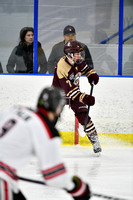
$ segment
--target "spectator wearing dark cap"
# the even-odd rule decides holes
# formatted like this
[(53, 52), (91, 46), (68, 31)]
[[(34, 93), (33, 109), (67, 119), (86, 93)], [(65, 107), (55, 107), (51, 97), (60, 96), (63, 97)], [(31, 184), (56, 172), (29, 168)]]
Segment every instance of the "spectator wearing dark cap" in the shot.
[[(8, 60), (7, 67), (6, 65), (7, 71), (7, 72), (12, 73), (33, 73), (33, 49), (34, 33), (34, 29), (31, 27), (25, 27), (21, 29), (20, 34), (20, 41), (18, 45), (14, 48)], [(47, 62), (45, 54), (41, 46), (41, 44), (42, 43), (38, 42), (38, 73), (41, 74), (45, 74), (47, 71)]]
[[(53, 74), (54, 72), (55, 67), (62, 56), (63, 57), (65, 55), (64, 50), (64, 44), (69, 41), (76, 40), (76, 31), (74, 27), (70, 25), (69, 25), (64, 28), (63, 33), (64, 40), (58, 43), (53, 46), (52, 50), (48, 59), (48, 70), (49, 74)], [(88, 65), (93, 68), (93, 63), (91, 55), (89, 50), (87, 46), (84, 44), (80, 42), (79, 42), (81, 45), (85, 53), (84, 58), (85, 56), (85, 60)]]

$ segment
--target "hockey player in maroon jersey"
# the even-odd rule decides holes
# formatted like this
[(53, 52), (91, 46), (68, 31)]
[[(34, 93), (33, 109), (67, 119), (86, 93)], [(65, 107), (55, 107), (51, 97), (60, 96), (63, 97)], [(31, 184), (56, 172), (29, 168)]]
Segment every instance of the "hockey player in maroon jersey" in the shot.
[(38, 158), (40, 169), (45, 182), (47, 185), (65, 189), (68, 193), (72, 195), (73, 199), (78, 200), (89, 200), (91, 195), (90, 190), (88, 184), (84, 183), (79, 177), (76, 176), (70, 177), (67, 171), (60, 152), (60, 146), (61, 140), (59, 134), (54, 125), (58, 118), (65, 104), (64, 91), (58, 88), (48, 87), (43, 90), (40, 95), (38, 100), (36, 112), (25, 107), (19, 106), (14, 106), (7, 110), (0, 113), (0, 200), (26, 200), (26, 199), (18, 187), (18, 183), (17, 170), (22, 167), (28, 162), (30, 157), (34, 155)]
[[(97, 84), (99, 80), (99, 77), (95, 70), (88, 66), (85, 62), (81, 56), (81, 51), (83, 51), (83, 49), (78, 41), (68, 41), (64, 46), (64, 51), (66, 55), (60, 59), (55, 69), (54, 74), (53, 82), (52, 84), (53, 86), (62, 88), (65, 92), (66, 93), (66, 97), (69, 99), (71, 108), (74, 112), (80, 124), (84, 126), (87, 113), (87, 109), (86, 105), (94, 106), (95, 102), (95, 98), (94, 97), (81, 92), (80, 93), (79, 84), (79, 77), (82, 75), (86, 75), (90, 84), (92, 85), (92, 83)], [(95, 153), (101, 152), (101, 147), (98, 138), (97, 132), (95, 127), (90, 117), (88, 117), (88, 120), (86, 128), (86, 134), (93, 146), (93, 149)]]

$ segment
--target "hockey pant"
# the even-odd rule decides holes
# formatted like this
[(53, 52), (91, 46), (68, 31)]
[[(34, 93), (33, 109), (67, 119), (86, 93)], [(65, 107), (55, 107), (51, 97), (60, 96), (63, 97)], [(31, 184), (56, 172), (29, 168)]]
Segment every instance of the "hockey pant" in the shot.
[(5, 180), (1, 179), (0, 180), (0, 200), (26, 200), (26, 199), (21, 192), (20, 190), (18, 194), (17, 192), (17, 194), (12, 191), (10, 186)]
[[(87, 109), (86, 105), (82, 103), (77, 100), (75, 100), (71, 102), (71, 108), (75, 114), (75, 115), (77, 118), (80, 124), (84, 126), (85, 124), (85, 122), (87, 114)], [(92, 121), (90, 117), (91, 116), (88, 116), (88, 120), (86, 128), (86, 132), (85, 130), (87, 136), (92, 144), (95, 142), (95, 137), (97, 136), (97, 132), (93, 122)]]

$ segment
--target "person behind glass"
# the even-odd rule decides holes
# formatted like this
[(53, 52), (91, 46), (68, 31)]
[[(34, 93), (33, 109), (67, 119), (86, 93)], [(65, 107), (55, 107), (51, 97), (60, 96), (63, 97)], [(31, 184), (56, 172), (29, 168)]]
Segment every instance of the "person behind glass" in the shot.
[[(76, 40), (76, 31), (74, 27), (70, 25), (69, 25), (65, 27), (63, 33), (64, 40), (58, 43), (53, 46), (52, 50), (48, 59), (48, 70), (49, 74), (53, 74), (54, 72), (55, 67), (60, 59), (61, 57), (65, 56), (64, 51), (64, 44), (65, 44), (69, 41)], [(85, 55), (81, 55), (83, 56), (85, 60), (87, 65), (93, 68), (93, 63), (91, 55), (89, 50), (87, 46), (83, 43), (79, 42), (82, 47), (84, 51)]]
[(123, 75), (128, 76), (133, 76), (133, 52), (130, 53), (132, 54), (130, 54), (127, 62), (125, 62), (123, 71)]
[(2, 65), (0, 61), (0, 73), (3, 73)]
[[(8, 62), (6, 66), (7, 70), (7, 72), (12, 73), (33, 73), (33, 49), (34, 33), (34, 29), (31, 27), (25, 27), (21, 29), (20, 34), (20, 41), (18, 45), (14, 48), (8, 60)], [(47, 71), (47, 62), (45, 54), (41, 46), (41, 44), (42, 43), (38, 42), (38, 73), (41, 74), (45, 74)]]

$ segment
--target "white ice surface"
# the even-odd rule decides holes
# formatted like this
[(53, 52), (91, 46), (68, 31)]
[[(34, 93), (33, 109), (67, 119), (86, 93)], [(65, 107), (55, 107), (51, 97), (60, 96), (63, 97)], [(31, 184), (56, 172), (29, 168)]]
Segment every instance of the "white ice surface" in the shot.
[[(94, 154), (91, 147), (71, 146), (62, 146), (61, 148), (65, 163), (68, 170), (71, 175), (77, 175), (83, 178), (83, 180), (87, 182), (90, 186), (93, 193), (102, 194), (109, 196), (117, 197), (119, 198), (123, 198), (127, 200), (133, 200), (133, 148), (121, 147), (108, 147), (104, 148), (100, 156), (99, 157)], [(20, 181), (20, 187), (27, 198), (29, 200), (71, 200), (71, 196), (63, 190), (46, 186), (39, 185), (31, 183)], [(34, 157), (26, 167), (19, 171), (19, 175), (33, 179), (42, 180), (38, 167), (37, 161)], [(92, 200), (105, 199), (94, 196), (91, 198)]]
[[(113, 145), (113, 148), (103, 147), (103, 151), (101, 157), (96, 157), (93, 152), (91, 147), (83, 147), (79, 146), (73, 147), (72, 146), (62, 147), (62, 151), (64, 159), (69, 171), (71, 175), (75, 174), (81, 176), (85, 181), (89, 183), (93, 192), (126, 199), (131, 200), (133, 199), (133, 148), (125, 148), (120, 145), (118, 141), (111, 139), (105, 141), (106, 138), (102, 137), (101, 144)], [(109, 78), (101, 77), (98, 85), (94, 87), (93, 95), (96, 97), (96, 105), (89, 110), (93, 121), (96, 126), (98, 133), (133, 133), (133, 79), (115, 78)], [(0, 111), (9, 106), (16, 104), (20, 104), (26, 106), (35, 107), (38, 96), (43, 87), (51, 85), (52, 77), (38, 76), (4, 76), (0, 75)], [(63, 190), (20, 181), (20, 187), (28, 200), (71, 200), (72, 198)], [(63, 110), (61, 122), (58, 123), (58, 127), (60, 131), (74, 131), (74, 114), (68, 107)], [(22, 176), (41, 180), (41, 176), (38, 168), (36, 159), (34, 157), (27, 166), (18, 172)], [(81, 89), (84, 89), (87, 94), (91, 91), (88, 82), (84, 81), (85, 77), (81, 77)], [(100, 198), (92, 197), (92, 200), (102, 199)]]

